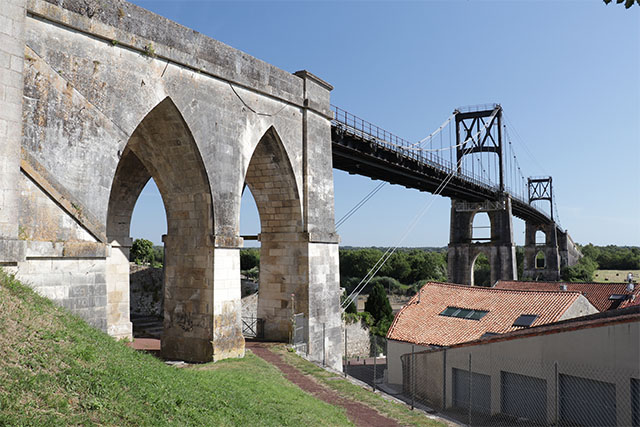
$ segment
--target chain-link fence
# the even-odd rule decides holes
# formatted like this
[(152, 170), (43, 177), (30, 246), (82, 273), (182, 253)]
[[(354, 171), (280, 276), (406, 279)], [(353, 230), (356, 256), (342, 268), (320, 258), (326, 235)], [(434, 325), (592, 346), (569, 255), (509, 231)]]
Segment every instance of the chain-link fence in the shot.
[(416, 351), (414, 345), (414, 351), (400, 355), (402, 374), (402, 393), (408, 401), (432, 408), (466, 425), (511, 426), (551, 425), (576, 426), (640, 426), (640, 366), (631, 370), (612, 367), (600, 367), (541, 359), (520, 359), (508, 358), (485, 351), (458, 349), (430, 351)]
[(348, 329), (345, 328), (343, 340), (344, 345), (343, 366), (343, 373), (364, 382), (371, 386), (374, 391), (385, 383), (384, 376), (387, 366), (387, 341), (385, 337), (369, 334), (366, 336), (349, 336)]

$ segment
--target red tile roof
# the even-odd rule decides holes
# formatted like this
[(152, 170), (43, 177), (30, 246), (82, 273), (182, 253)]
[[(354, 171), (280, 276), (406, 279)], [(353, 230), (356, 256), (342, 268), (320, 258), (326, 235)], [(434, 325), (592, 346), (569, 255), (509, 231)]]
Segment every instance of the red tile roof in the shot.
[(640, 310), (638, 306), (634, 306), (623, 310), (617, 310), (580, 317), (575, 318), (531, 328), (526, 328), (504, 334), (473, 341), (461, 343), (451, 346), (451, 348), (473, 346), (534, 336), (544, 335), (609, 325), (614, 324), (636, 322), (640, 322)]
[[(539, 316), (530, 326), (536, 326), (557, 321), (578, 299), (583, 298), (578, 292), (556, 291), (521, 291), (429, 282), (398, 312), (387, 334), (387, 338), (422, 345), (450, 346), (455, 344), (478, 339), (486, 332), (503, 333), (520, 329), (512, 326), (515, 320), (522, 314), (535, 314)], [(486, 315), (479, 320), (473, 320), (443, 316), (439, 314), (449, 306), (488, 311)]]
[[(516, 281), (501, 281), (496, 282), (494, 288), (517, 290), (557, 291), (562, 289), (562, 285), (566, 285), (568, 291), (581, 293), (600, 311), (605, 311), (610, 309), (621, 308), (639, 304), (640, 302), (640, 286), (636, 285), (634, 291), (630, 293), (626, 291), (627, 283), (594, 283), (572, 282), (538, 282)], [(621, 302), (617, 301), (613, 301), (608, 298), (613, 294), (619, 294), (623, 295), (630, 294), (630, 298)]]

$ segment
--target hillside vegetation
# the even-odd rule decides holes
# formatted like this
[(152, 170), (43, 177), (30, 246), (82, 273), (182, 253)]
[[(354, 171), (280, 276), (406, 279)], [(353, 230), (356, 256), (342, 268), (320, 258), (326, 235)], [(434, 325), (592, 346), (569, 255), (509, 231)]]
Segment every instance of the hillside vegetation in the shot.
[(125, 345), (90, 327), (83, 321), (41, 297), (0, 270), (0, 391), (0, 425), (199, 425), (350, 425), (342, 410), (312, 397), (287, 381), (276, 368), (251, 354), (244, 358), (185, 368), (172, 367), (149, 355), (136, 352)]

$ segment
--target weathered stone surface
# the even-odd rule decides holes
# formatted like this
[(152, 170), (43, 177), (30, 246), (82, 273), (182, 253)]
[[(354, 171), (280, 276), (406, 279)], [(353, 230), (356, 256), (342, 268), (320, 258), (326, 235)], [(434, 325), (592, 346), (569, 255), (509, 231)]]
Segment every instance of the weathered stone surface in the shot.
[[(265, 330), (272, 339), (288, 339), (292, 312), (302, 313), (309, 319), (310, 355), (319, 361), (323, 347), (334, 367), (339, 367), (341, 353), (339, 333), (337, 239), (334, 226), (330, 128), (330, 85), (306, 71), (293, 75), (124, 1), (105, 2), (78, 0), (10, 0), (13, 6), (0, 14), (18, 22), (17, 34), (0, 33), (0, 88), (7, 102), (0, 115), (0, 136), (9, 142), (0, 147), (0, 262), (18, 263), (18, 273), (42, 292), (117, 337), (131, 338), (129, 263), (131, 214), (140, 193), (151, 177), (157, 184), (165, 205), (168, 229), (165, 241), (163, 355), (195, 362), (241, 356), (244, 352), (241, 324), (239, 250), (243, 242), (239, 235), (240, 201), (245, 183), (252, 189), (261, 217), (262, 262), (259, 310), (266, 318)], [(325, 328), (325, 345), (320, 347), (321, 325)]]
[(25, 30), (26, 10), (23, 0), (6, 0), (0, 9), (0, 20), (2, 28), (0, 35), (0, 264), (14, 264), (23, 258), (24, 250), (23, 243), (18, 239), (19, 231), (18, 221), (20, 201), (19, 189), (20, 177), (20, 149), (22, 129), (22, 109), (23, 67), (25, 39)]

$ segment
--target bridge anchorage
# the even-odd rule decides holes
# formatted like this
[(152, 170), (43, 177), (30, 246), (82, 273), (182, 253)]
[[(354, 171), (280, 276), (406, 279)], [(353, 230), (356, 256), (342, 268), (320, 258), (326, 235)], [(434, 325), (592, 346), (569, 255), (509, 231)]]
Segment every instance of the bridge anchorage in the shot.
[[(457, 109), (438, 129), (422, 141), (412, 143), (334, 106), (334, 118), (332, 122), (333, 159), (335, 168), (387, 182), (434, 193), (451, 198), (450, 241), (448, 251), (448, 279), (454, 283), (473, 284), (473, 267), (479, 255), (483, 254), (488, 258), (491, 268), (491, 282), (517, 279), (515, 244), (513, 234), (513, 215), (524, 220), (526, 229), (524, 278), (554, 280), (560, 279), (560, 268), (574, 264), (580, 256), (570, 237), (554, 219), (555, 206), (551, 186), (551, 178), (524, 178), (503, 120), (503, 109), (499, 104)], [(478, 238), (473, 231), (474, 217), (485, 212), (489, 219), (488, 236)], [(454, 127), (455, 139), (443, 137), (446, 127)], [(536, 232), (544, 234), (546, 240), (541, 244), (535, 244)], [(549, 201), (549, 214), (538, 205), (537, 201)]]

